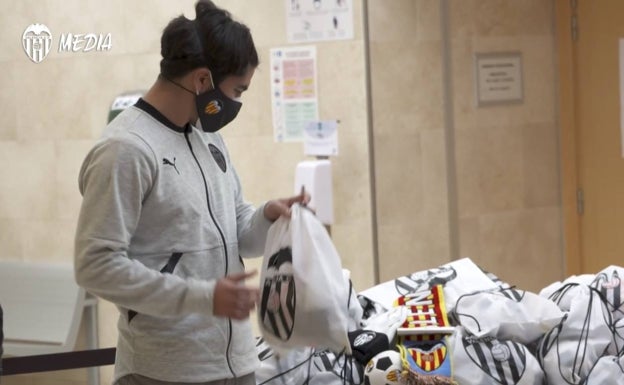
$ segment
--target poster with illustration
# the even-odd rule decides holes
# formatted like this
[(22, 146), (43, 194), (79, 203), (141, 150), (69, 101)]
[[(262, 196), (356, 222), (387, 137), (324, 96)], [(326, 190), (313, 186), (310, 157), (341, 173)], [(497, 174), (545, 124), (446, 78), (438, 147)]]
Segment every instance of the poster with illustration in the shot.
[(286, 22), (288, 42), (293, 43), (332, 40), (342, 40), (353, 39), (353, 7), (352, 0), (285, 0), (286, 12)]

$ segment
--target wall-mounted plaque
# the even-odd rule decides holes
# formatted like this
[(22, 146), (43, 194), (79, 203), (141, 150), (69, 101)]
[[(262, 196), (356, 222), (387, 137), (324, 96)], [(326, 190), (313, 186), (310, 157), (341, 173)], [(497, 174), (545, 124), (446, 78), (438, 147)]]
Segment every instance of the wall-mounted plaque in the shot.
[(523, 87), (522, 56), (520, 52), (498, 52), (494, 53), (475, 53), (475, 82), (477, 106), (482, 106), (504, 104), (523, 103)]

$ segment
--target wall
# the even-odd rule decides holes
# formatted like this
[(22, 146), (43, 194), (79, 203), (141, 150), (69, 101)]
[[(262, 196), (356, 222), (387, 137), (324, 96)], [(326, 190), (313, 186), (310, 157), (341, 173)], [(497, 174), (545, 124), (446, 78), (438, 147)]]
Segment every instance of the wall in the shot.
[(379, 271), (381, 281), (442, 264), (450, 260), (447, 171), (443, 106), (442, 62), (439, 1), (406, 0), (388, 1), (370, 0), (368, 13), (370, 34), (371, 84), (378, 240), (380, 261)]
[[(555, 114), (554, 10), (552, 1), (532, 0), (518, 2), (505, 0), (448, 0), (448, 15), (440, 15), (440, 0), (396, 0), (391, 2), (370, 0), (368, 13), (370, 28), (374, 158), (381, 281), (403, 274), (438, 265), (457, 257), (470, 257), (483, 268), (524, 289), (538, 290), (563, 276), (563, 261), (557, 125)], [(520, 50), (523, 59), (524, 99), (523, 104), (477, 107), (474, 95), (474, 53)], [(444, 101), (443, 43), (440, 29), (445, 28), (448, 35), (451, 96)], [(452, 103), (450, 119), (445, 119), (445, 102)], [(457, 218), (457, 235), (452, 234), (450, 218)], [(459, 255), (452, 255), (452, 242), (459, 244)], [(455, 159), (448, 165), (446, 159)]]
[[(454, 95), (453, 99), (456, 147), (460, 248), (461, 254), (471, 256), (487, 269), (521, 288), (537, 290), (554, 281), (561, 279), (564, 273), (558, 152), (559, 143), (556, 116), (554, 6), (552, 1), (534, 0), (518, 2), (497, 0), (481, 1), (476, 0), (458, 1), (450, 1), (449, 27), (451, 39)], [(475, 52), (495, 52), (518, 51), (522, 52), (524, 84), (524, 100), (523, 104), (477, 108), (474, 101), (473, 56)]]

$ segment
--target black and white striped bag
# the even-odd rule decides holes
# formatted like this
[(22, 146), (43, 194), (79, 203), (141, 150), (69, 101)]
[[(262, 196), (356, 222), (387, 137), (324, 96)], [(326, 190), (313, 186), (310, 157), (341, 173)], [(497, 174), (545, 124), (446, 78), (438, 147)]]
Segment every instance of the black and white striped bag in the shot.
[(449, 311), (453, 309), (458, 298), (465, 294), (483, 290), (493, 290), (499, 288), (498, 284), (494, 282), (485, 274), (481, 268), (468, 258), (464, 258), (431, 269), (415, 272), (374, 286), (360, 292), (359, 295), (365, 297), (387, 309), (394, 307), (394, 302), (398, 297), (423, 291), (429, 290), (438, 284), (443, 286), (446, 310)]
[(257, 313), (262, 334), (267, 343), (281, 352), (291, 349), (305, 347), (314, 347), (320, 349), (328, 349), (336, 353), (352, 353), (348, 337), (350, 287), (348, 278), (343, 275), (340, 258), (324, 226), (311, 211), (297, 205), (293, 205), (290, 219), (282, 216), (271, 226), (268, 233), (260, 279), (260, 305)]
[(624, 318), (624, 285), (622, 285), (622, 279), (624, 279), (624, 268), (616, 266), (610, 266), (597, 274), (595, 279), (591, 286), (595, 288), (603, 295), (604, 299), (608, 304), (613, 316), (613, 320), (617, 321)]
[(453, 378), (460, 385), (543, 385), (544, 375), (537, 360), (524, 345), (516, 342), (500, 340), (489, 336), (478, 338), (468, 334), (463, 327), (457, 327), (455, 332), (450, 338), (451, 351), (453, 367)]
[(581, 384), (598, 361), (605, 353), (614, 340), (612, 318), (611, 313), (600, 292), (591, 287), (582, 285), (568, 285), (561, 288), (560, 292), (575, 292), (575, 296), (569, 300), (570, 310), (559, 324), (543, 337), (538, 348), (537, 355), (541, 365), (545, 372), (548, 384), (558, 385)]

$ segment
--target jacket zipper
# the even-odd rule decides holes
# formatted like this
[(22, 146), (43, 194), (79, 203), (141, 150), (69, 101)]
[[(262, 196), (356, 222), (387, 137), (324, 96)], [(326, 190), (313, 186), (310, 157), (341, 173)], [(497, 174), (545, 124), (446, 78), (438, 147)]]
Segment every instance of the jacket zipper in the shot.
[[(188, 133), (188, 131), (185, 131), (184, 135), (192, 155), (201, 173), (204, 185), (207, 205), (210, 216), (218, 231), (224, 247), (225, 261), (225, 277), (228, 273), (228, 253), (226, 241), (223, 233), (211, 209), (209, 195), (206, 178), (200, 163), (195, 154), (192, 147)], [(227, 318), (228, 324), (228, 338), (226, 350), (226, 360), (229, 369), (234, 377), (237, 377), (231, 365), (230, 358), (230, 351), (232, 336), (232, 323), (230, 317)]]

